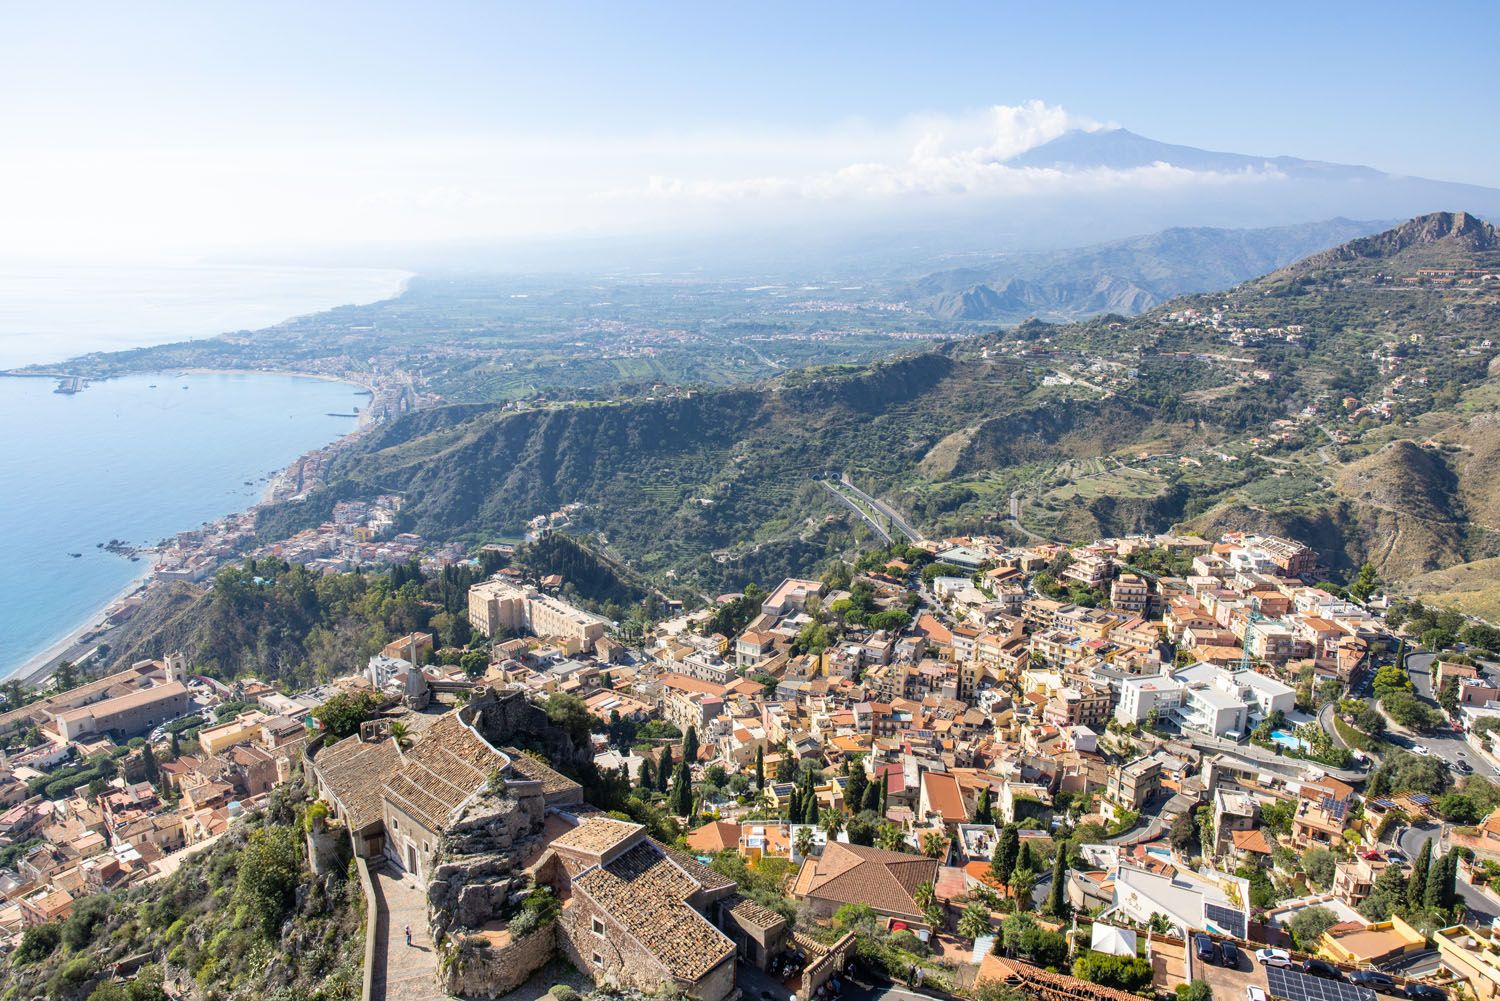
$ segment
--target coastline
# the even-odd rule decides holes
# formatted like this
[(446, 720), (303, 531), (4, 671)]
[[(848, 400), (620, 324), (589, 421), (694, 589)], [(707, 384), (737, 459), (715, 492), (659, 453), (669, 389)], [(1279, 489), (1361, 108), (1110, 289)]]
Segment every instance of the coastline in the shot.
[[(147, 590), (153, 580), (152, 564), (148, 562), (139, 573), (117, 593), (101, 604), (77, 626), (44, 649), (36, 652), (17, 667), (0, 676), (0, 680), (20, 680), (24, 685), (43, 685), (59, 663), (71, 654), (78, 655), (102, 642), (107, 642), (111, 631), (106, 622), (108, 610), (122, 600)], [(307, 378), (350, 386), (374, 398), (379, 390), (374, 373), (348, 376), (285, 370), (248, 368), (231, 369), (185, 368), (167, 368), (159, 370), (162, 374), (256, 375)], [(274, 501), (274, 495), (289, 471), (296, 468), (314, 454), (344, 442), (368, 430), (370, 406), (360, 409), (355, 427), (317, 447), (300, 454), (269, 480), (256, 501), (246, 507), (227, 513), (225, 517), (248, 513)], [(86, 635), (103, 630), (85, 645), (81, 639)], [(0, 372), (0, 376), (32, 377), (11, 372)], [(129, 375), (147, 375), (152, 373), (136, 372)], [(57, 378), (49, 373), (41, 377)]]
[(89, 648), (107, 640), (109, 631), (105, 623), (107, 609), (149, 587), (152, 572), (148, 563), (145, 568), (116, 594), (94, 611), (79, 625), (50, 645), (32, 656), (0, 680), (16, 680), (28, 685), (36, 685), (45, 681), (61, 661), (76, 648), (83, 645), (82, 640), (84, 636), (102, 628), (106, 632), (88, 643)]

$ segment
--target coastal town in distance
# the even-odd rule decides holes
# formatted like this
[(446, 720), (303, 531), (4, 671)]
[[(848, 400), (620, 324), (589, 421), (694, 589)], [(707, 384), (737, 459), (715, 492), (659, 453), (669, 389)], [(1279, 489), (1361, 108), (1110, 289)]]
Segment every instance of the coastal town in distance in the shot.
[(1500, 1001), (1500, 132), (1493, 127), (1500, 4), (1198, 4), (803, 3), (234, 2), (10, 5), (0, 48), (0, 540), (0, 1001)]

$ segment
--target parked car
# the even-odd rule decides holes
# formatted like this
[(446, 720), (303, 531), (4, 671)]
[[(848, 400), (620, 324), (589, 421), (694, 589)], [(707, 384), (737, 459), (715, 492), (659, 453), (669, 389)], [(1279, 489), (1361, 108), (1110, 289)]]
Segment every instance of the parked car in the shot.
[(1452, 763), (1450, 766), (1452, 770), (1466, 776), (1472, 774), (1474, 771), (1473, 767), (1465, 761), (1461, 760)]
[(1350, 973), (1348, 977), (1349, 982), (1358, 985), (1378, 989), (1386, 990), (1395, 986), (1395, 980), (1390, 976), (1382, 972), (1374, 970), (1358, 970)]
[(1197, 933), (1194, 937), (1194, 948), (1197, 959), (1206, 963), (1217, 965), (1222, 962), (1222, 955), (1218, 943), (1205, 934)]
[(1292, 964), (1289, 953), (1285, 950), (1273, 948), (1262, 948), (1255, 952), (1255, 959), (1264, 966), (1277, 967), (1288, 967)]
[(1448, 996), (1446, 991), (1429, 985), (1421, 984), (1407, 984), (1403, 993), (1414, 1001), (1447, 1001)]
[(1386, 853), (1386, 860), (1391, 863), (1398, 864), (1404, 864), (1409, 861), (1407, 856), (1403, 852), (1393, 849)]
[(1312, 958), (1303, 961), (1301, 969), (1303, 973), (1308, 975), (1331, 980), (1344, 980), (1344, 975), (1339, 969), (1324, 961)]
[(1238, 969), (1240, 965), (1240, 951), (1234, 943), (1228, 941), (1218, 942), (1221, 955), (1221, 965), (1230, 969)]
[(1267, 994), (1261, 987), (1254, 985), (1248, 985), (1245, 990), (1245, 995), (1246, 1001), (1267, 1001)]
[(1431, 752), (1426, 746), (1418, 744), (1412, 747), (1413, 752), (1421, 756), (1428, 756)]

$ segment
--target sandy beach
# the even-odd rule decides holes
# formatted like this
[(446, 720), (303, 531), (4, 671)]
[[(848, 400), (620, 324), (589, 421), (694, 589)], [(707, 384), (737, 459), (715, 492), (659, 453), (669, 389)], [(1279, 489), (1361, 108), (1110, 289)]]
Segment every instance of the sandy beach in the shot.
[(85, 650), (107, 640), (107, 634), (97, 637), (86, 645), (82, 643), (82, 637), (103, 627), (106, 610), (118, 602), (134, 594), (146, 586), (150, 575), (149, 562), (144, 570), (119, 592), (106, 602), (83, 623), (55, 642), (26, 661), (6, 678), (16, 679), (28, 684), (39, 684), (49, 677), (56, 665), (71, 653), (81, 653)]

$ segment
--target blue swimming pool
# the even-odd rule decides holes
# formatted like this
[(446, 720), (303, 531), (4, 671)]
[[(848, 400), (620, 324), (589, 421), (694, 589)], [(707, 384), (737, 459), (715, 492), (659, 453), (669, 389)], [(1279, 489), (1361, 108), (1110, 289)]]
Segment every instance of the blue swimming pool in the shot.
[(1292, 733), (1280, 730), (1276, 730), (1271, 733), (1271, 741), (1293, 750), (1305, 751), (1309, 749), (1308, 742)]

